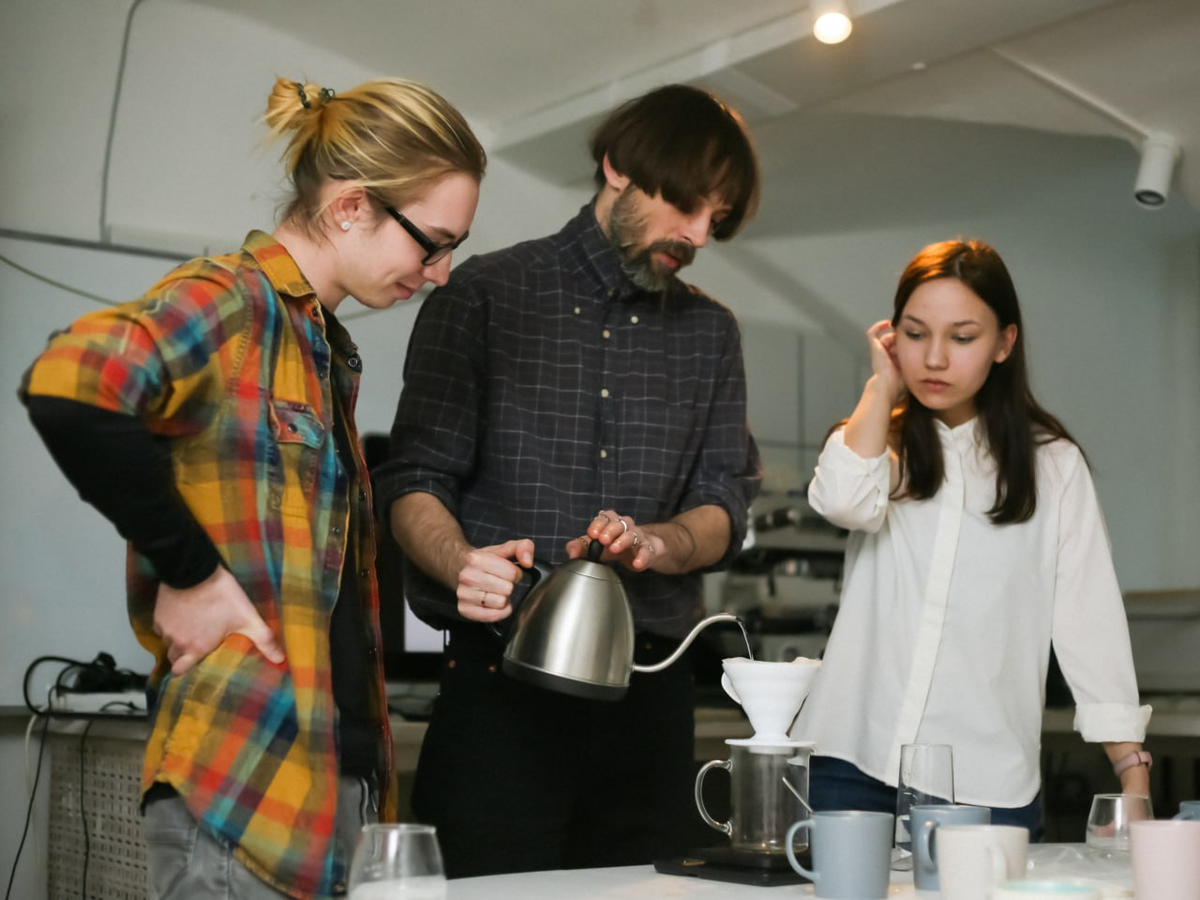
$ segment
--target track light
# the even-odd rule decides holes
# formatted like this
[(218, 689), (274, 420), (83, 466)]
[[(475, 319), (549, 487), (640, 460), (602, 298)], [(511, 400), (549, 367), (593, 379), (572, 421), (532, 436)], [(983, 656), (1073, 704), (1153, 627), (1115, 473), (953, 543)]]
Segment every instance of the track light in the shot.
[(1140, 163), (1134, 187), (1134, 199), (1143, 208), (1154, 209), (1161, 208), (1167, 200), (1175, 164), (1179, 154), (1179, 147), (1169, 135), (1157, 133), (1148, 135), (1143, 143)]
[(846, 3), (842, 0), (811, 0), (809, 7), (813, 23), (813, 34), (821, 43), (832, 44), (842, 43), (850, 34), (853, 26)]

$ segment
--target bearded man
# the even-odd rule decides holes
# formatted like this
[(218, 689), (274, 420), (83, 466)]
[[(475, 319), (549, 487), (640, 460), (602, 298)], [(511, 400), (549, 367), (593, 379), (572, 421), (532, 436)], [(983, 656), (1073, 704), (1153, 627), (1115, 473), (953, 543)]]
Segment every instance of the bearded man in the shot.
[(731, 311), (677, 277), (708, 239), (729, 240), (754, 213), (760, 189), (757, 158), (742, 119), (711, 94), (674, 84), (630, 101), (613, 112), (591, 138), (598, 193), (559, 233), (465, 261), (421, 310), (411, 337), (388, 462), (374, 472), (380, 508), (389, 510), (392, 533), (406, 555), (405, 593), (417, 616), (447, 632), (441, 687), (420, 755), (412, 804), (420, 820), (436, 825), (450, 877), (528, 870), (639, 864), (685, 852), (692, 810), (694, 689), (686, 663), (636, 678), (620, 701), (571, 696), (518, 682), (501, 672), (503, 642), (487, 627), (512, 615), (511, 596), (535, 555), (553, 565), (584, 554), (590, 540), (604, 545), (602, 560), (617, 567), (633, 609), (637, 663), (664, 659), (703, 616), (702, 573), (725, 567), (740, 550), (762, 469), (748, 426), (740, 332)]

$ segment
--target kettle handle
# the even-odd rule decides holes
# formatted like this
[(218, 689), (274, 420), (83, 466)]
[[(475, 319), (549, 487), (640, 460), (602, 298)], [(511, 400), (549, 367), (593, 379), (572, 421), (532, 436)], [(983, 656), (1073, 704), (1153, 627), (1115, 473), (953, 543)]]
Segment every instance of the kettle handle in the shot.
[(500, 639), (506, 640), (518, 607), (541, 580), (551, 574), (553, 570), (548, 564), (535, 558), (531, 568), (524, 570), (521, 580), (514, 585), (514, 589), (509, 599), (512, 610), (512, 614), (504, 619), (497, 622), (487, 624), (488, 629)]

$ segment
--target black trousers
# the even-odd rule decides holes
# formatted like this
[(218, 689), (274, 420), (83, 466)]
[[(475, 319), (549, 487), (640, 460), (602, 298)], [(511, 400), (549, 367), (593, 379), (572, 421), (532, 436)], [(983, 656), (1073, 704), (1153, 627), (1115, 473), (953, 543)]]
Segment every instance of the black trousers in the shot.
[[(501, 672), (503, 642), (483, 629), (467, 627), (453, 630), (443, 664), (441, 691), (435, 703), (417, 768), (413, 806), (419, 820), (436, 826), (449, 878), (532, 870), (642, 864), (686, 852), (691, 819), (696, 816), (693, 803), (694, 685), (686, 657), (659, 673), (633, 673), (628, 693), (621, 701), (583, 700), (519, 682)], [(662, 660), (679, 642), (639, 634), (634, 658), (642, 664)]]

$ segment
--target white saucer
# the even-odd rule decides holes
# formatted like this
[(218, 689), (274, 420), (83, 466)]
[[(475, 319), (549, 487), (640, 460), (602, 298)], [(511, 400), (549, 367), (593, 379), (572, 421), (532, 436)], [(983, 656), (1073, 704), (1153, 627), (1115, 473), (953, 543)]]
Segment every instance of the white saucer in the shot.
[(750, 738), (734, 738), (726, 739), (725, 744), (732, 746), (769, 747), (784, 747), (796, 749), (811, 749), (815, 747), (815, 742), (794, 740), (785, 735), (779, 736), (762, 736), (756, 735)]

